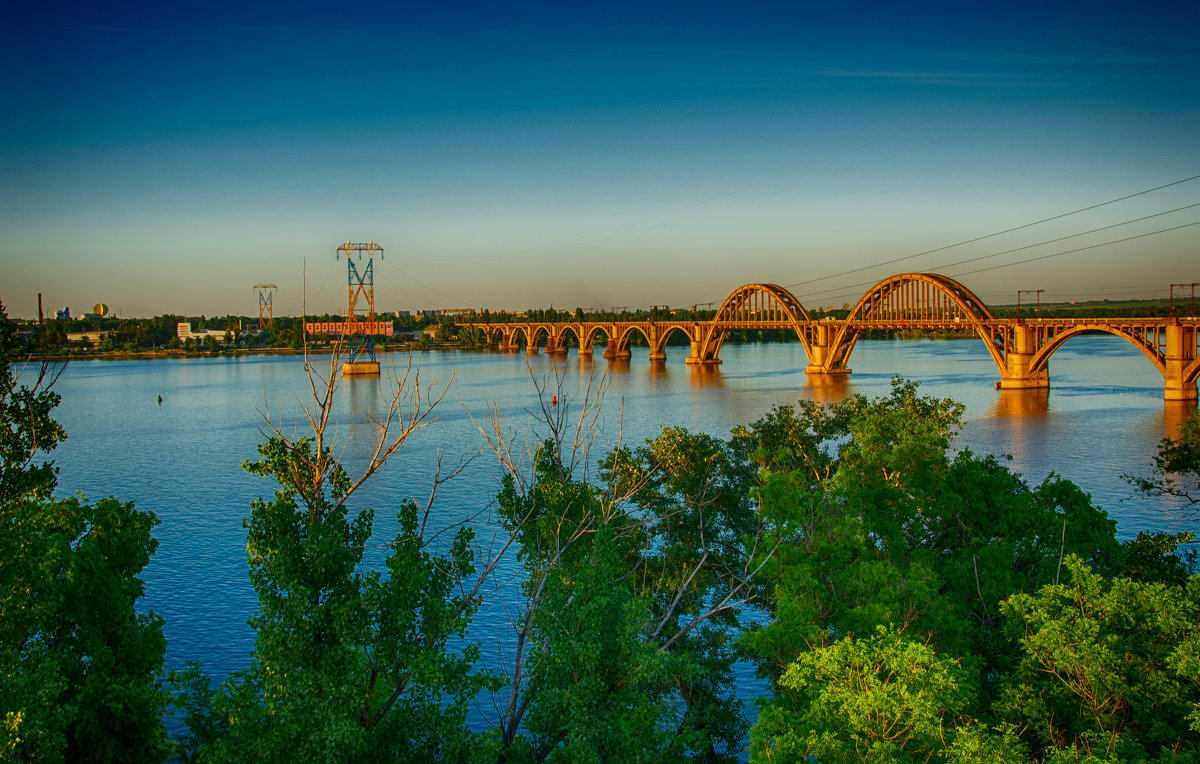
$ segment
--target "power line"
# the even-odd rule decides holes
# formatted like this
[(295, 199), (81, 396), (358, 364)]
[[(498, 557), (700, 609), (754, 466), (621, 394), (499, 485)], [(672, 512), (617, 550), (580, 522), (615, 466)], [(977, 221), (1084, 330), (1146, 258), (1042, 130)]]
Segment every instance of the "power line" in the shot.
[[(1200, 225), (1200, 221), (1190, 223), (1103, 242), (1088, 246), (980, 269), (954, 275), (953, 278), (1047, 259), (1138, 239), (1194, 226)], [(827, 299), (832, 296), (840, 296), (852, 293), (850, 291), (872, 286), (878, 282), (872, 281), (867, 281), (796, 296), (812, 299), (821, 298)], [(975, 261), (980, 258), (972, 258), (959, 262), (945, 264), (942, 268), (949, 268)], [(1038, 246), (1049, 242), (1041, 242)]]
[(943, 269), (980, 261), (1003, 255), (1051, 244), (1086, 235), (1147, 220), (1200, 206), (1200, 202), (1189, 205), (1097, 228), (1086, 231), (994, 253), (966, 259), (935, 267), (935, 272)]
[(1150, 236), (1200, 225), (1200, 221), (1158, 230), (1098, 244), (1027, 259), (1010, 263), (998, 265), (966, 272), (956, 276), (970, 275), (1028, 263), (1044, 260), (1110, 245), (1134, 240)]
[[(471, 303), (464, 301), (440, 291), (420, 281), (399, 268), (395, 268), (399, 273), (414, 283), (440, 296), (460, 305), (471, 307)], [(418, 299), (436, 303), (435, 301), (411, 291), (393, 281), (381, 272), (380, 275), (390, 284), (394, 287), (409, 294)]]
[(1092, 210), (1198, 179), (1200, 179), (1200, 174), (1157, 186), (1103, 202), (1094, 204), (1032, 222), (1012, 227), (999, 231), (916, 253), (826, 276), (786, 285), (785, 288), (801, 286), (857, 273), (868, 270), (909, 260), (1010, 233)]

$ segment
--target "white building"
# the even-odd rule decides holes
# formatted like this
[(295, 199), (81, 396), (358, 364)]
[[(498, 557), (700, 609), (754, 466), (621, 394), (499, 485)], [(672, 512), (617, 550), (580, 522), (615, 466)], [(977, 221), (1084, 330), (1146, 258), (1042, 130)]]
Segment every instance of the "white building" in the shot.
[[(213, 329), (194, 331), (190, 322), (177, 322), (177, 336), (181, 341), (192, 338), (196, 338), (202, 340), (206, 337), (211, 336), (216, 340), (220, 342), (224, 341), (227, 329)], [(240, 332), (240, 326), (238, 331), (231, 331), (231, 335), (236, 339)]]

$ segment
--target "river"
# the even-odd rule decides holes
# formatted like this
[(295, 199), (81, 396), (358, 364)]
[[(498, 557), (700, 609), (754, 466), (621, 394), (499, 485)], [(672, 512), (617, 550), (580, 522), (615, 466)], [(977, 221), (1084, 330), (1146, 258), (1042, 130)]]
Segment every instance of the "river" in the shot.
[[(805, 376), (806, 357), (800, 343), (725, 345), (719, 368), (687, 367), (682, 349), (668, 348), (668, 361), (651, 364), (640, 347), (629, 362), (612, 366), (597, 354), (594, 361), (523, 354), (430, 352), (414, 356), (422, 387), (446, 393), (435, 411), (438, 420), (418, 432), (357, 497), (358, 506), (376, 506), (376, 539), (388, 539), (394, 532), (391, 508), (404, 496), (425, 501), (440, 453), (444, 467), (473, 456), (460, 476), (440, 487), (431, 518), (437, 528), (472, 520), (483, 537), (495, 530), (489, 515), (501, 471), (472, 420), (498, 409), (506, 431), (534, 442), (545, 429), (536, 425), (538, 380), (573, 414), (587, 386), (605, 386), (598, 448), (606, 450), (620, 439), (636, 445), (669, 424), (726, 437), (734, 426), (761, 418), (771, 407), (805, 398), (827, 402), (850, 394), (885, 395), (895, 374), (919, 381), (923, 394), (954, 398), (966, 405), (965, 423), (955, 445), (981, 453), (1011, 453), (1013, 467), (1035, 483), (1053, 471), (1079, 484), (1118, 520), (1122, 538), (1144, 530), (1184, 531), (1197, 523), (1165, 501), (1141, 498), (1121, 478), (1122, 473), (1150, 474), (1158, 443), (1194, 406), (1163, 403), (1161, 377), (1141, 353), (1119, 338), (1097, 335), (1074, 338), (1052, 357), (1050, 391), (996, 391), (997, 371), (981, 341), (860, 340), (849, 363), (854, 372), (841, 382), (813, 384)], [(243, 522), (253, 498), (273, 494), (274, 485), (239, 468), (264, 438), (264, 412), (289, 432), (306, 430), (298, 416), (297, 399), (309, 395), (301, 358), (293, 356), (74, 362), (56, 384), (63, 401), (56, 415), (70, 436), (56, 451), (60, 495), (79, 490), (94, 499), (110, 494), (158, 514), (158, 550), (143, 575), (147, 590), (141, 605), (164, 617), (170, 667), (194, 658), (219, 679), (246, 665), (254, 637), (246, 623), (256, 604), (247, 576)], [(351, 472), (367, 458), (366, 416), (382, 412), (377, 378), (347, 378), (337, 394), (335, 424), (346, 445), (344, 459)], [(484, 608), (470, 633), (486, 645), (501, 641), (505, 626), (502, 608)], [(407, 355), (381, 355), (385, 367), (406, 362)], [(367, 565), (381, 564), (384, 549), (369, 549)]]

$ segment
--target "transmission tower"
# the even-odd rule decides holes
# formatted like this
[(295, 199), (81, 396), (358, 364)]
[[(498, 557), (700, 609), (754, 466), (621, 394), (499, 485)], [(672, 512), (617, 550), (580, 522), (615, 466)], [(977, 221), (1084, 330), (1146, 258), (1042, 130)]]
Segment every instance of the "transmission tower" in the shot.
[(262, 332), (266, 328), (273, 328), (273, 305), (272, 300), (274, 290), (277, 290), (277, 286), (273, 284), (258, 283), (253, 288), (257, 292), (259, 312), (259, 331)]
[[(375, 320), (375, 310), (373, 276), (373, 259), (376, 253), (383, 259), (383, 248), (372, 241), (367, 243), (352, 243), (348, 241), (337, 248), (337, 256), (346, 255), (348, 274), (348, 302), (345, 331), (348, 348), (348, 359), (343, 365), (343, 374), (370, 374), (379, 372), (379, 365), (374, 356), (374, 335), (379, 333)], [(365, 267), (361, 271), (354, 260), (356, 254), (360, 265), (366, 255)]]

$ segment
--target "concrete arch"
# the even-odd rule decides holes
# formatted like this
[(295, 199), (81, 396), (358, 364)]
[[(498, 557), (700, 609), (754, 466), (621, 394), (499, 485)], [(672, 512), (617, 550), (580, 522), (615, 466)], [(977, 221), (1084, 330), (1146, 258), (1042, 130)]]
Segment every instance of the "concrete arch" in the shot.
[(623, 331), (619, 331), (616, 345), (618, 350), (627, 350), (631, 344), (630, 341), (634, 333), (640, 333), (652, 349), (654, 347), (654, 343), (650, 336), (642, 326), (636, 324), (625, 327)]
[[(512, 330), (509, 340), (511, 345), (529, 344), (531, 335), (531, 331), (529, 327), (525, 326), (515, 326)], [(524, 341), (523, 343), (518, 343), (518, 334), (522, 337)]]
[(657, 342), (653, 343), (651, 349), (652, 355), (664, 355), (666, 347), (672, 334), (679, 332), (688, 338), (689, 342), (695, 343), (696, 338), (685, 326), (677, 324), (665, 327), (658, 335)]
[(569, 333), (575, 336), (577, 344), (582, 348), (584, 348), (582, 330), (578, 325), (569, 324), (562, 327), (559, 333), (559, 341), (565, 348), (566, 336)]
[(482, 326), (476, 325), (477, 327), (482, 328), (485, 334), (487, 345), (493, 344), (504, 345), (508, 344), (507, 339), (509, 335), (507, 331), (503, 328), (484, 325)]
[(805, 309), (796, 297), (781, 286), (773, 284), (750, 283), (739, 287), (728, 296), (716, 313), (714, 320), (718, 322), (724, 321), (729, 322), (743, 320), (761, 320), (765, 317), (781, 313), (795, 323), (806, 322), (811, 320)]
[(1099, 332), (1121, 337), (1136, 347), (1152, 362), (1159, 373), (1165, 376), (1166, 372), (1165, 364), (1161, 355), (1156, 347), (1151, 347), (1141, 339), (1134, 335), (1115, 327), (1101, 324), (1091, 324), (1073, 327), (1057, 334), (1038, 350), (1034, 355), (1030, 365), (1031, 371), (1041, 371), (1045, 369), (1051, 356), (1069, 340), (1082, 334)]
[(610, 343), (614, 342), (611, 329), (601, 324), (595, 324), (585, 328), (581, 336), (580, 347), (590, 349), (598, 334), (602, 334), (606, 337), (606, 341)]

